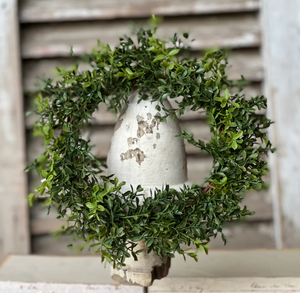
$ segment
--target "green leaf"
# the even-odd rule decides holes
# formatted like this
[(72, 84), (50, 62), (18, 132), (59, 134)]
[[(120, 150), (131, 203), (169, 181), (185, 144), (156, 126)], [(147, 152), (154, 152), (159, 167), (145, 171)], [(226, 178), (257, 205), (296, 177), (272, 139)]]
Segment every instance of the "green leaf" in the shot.
[(241, 154), (241, 155), (245, 161), (246, 158), (246, 151), (244, 149)]
[(157, 56), (153, 61), (154, 62), (155, 62), (165, 59), (166, 57), (167, 56), (161, 54)]
[(103, 243), (105, 247), (110, 248), (111, 248), (113, 247), (109, 244), (105, 243)]
[(153, 244), (154, 240), (155, 239), (151, 238), (147, 240), (145, 244), (146, 244), (147, 247), (149, 247)]
[(29, 204), (30, 208), (31, 207), (33, 206), (33, 202), (35, 199), (35, 194), (34, 193), (30, 193), (27, 197)]
[(228, 88), (226, 88), (224, 94), (225, 99), (228, 100), (229, 98), (229, 92)]
[(169, 63), (165, 61), (161, 63), (161, 66), (164, 67), (168, 67), (169, 65)]
[(95, 208), (94, 205), (89, 202), (87, 202), (86, 205), (89, 209), (94, 209)]
[(232, 147), (235, 151), (237, 149), (238, 145), (236, 141), (234, 140), (232, 143)]
[(102, 205), (98, 205), (97, 208), (99, 211), (105, 211), (105, 209)]
[(179, 50), (180, 49), (175, 49), (171, 50), (168, 54), (170, 56), (172, 56), (178, 54)]
[(83, 88), (86, 88), (91, 86), (91, 83), (90, 82), (86, 82), (84, 83), (83, 84)]
[(45, 170), (42, 170), (41, 172), (44, 177), (47, 178), (48, 174), (49, 173)]
[(169, 64), (169, 69), (172, 70), (174, 68), (175, 64), (176, 63), (172, 62)]
[(128, 68), (127, 68), (125, 69), (128, 74), (131, 75), (134, 73)]
[(243, 131), (239, 131), (237, 134), (235, 134), (233, 138), (236, 139), (240, 138), (243, 134)]
[(200, 86), (202, 81), (202, 79), (200, 75), (199, 75), (197, 79), (197, 85)]
[(254, 159), (258, 157), (258, 153), (254, 153), (250, 155), (249, 158)]

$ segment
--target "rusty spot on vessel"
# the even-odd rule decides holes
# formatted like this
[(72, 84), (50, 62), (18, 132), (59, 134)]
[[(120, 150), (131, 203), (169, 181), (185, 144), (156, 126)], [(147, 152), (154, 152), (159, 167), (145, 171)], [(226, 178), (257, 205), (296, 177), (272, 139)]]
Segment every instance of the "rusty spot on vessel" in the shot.
[(158, 133), (157, 132), (156, 137), (157, 140), (160, 139), (160, 133)]
[(153, 149), (156, 149), (156, 144), (153, 144)]
[(127, 152), (123, 153), (120, 155), (121, 161), (128, 160), (134, 158), (136, 159), (136, 161), (140, 166), (142, 162), (143, 162), (146, 157), (146, 156), (143, 151), (142, 151), (138, 148), (134, 149), (129, 149)]

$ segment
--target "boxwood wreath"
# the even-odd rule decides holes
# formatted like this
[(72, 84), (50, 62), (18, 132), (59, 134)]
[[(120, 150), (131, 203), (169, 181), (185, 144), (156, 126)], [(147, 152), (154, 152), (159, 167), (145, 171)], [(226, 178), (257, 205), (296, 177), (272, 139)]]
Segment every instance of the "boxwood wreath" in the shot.
[[(187, 47), (176, 34), (167, 42), (156, 37), (154, 29), (141, 29), (136, 32), (137, 42), (128, 37), (121, 38), (116, 49), (101, 45), (89, 55), (83, 57), (83, 61), (89, 63), (92, 69), (80, 73), (76, 66), (70, 70), (59, 69), (61, 79), (55, 83), (50, 79), (44, 81), (44, 86), (37, 98), (38, 107), (36, 113), (41, 117), (34, 125), (34, 134), (44, 137), (46, 149), (42, 156), (33, 161), (26, 171), (36, 168), (45, 181), (28, 197), (30, 205), (38, 195), (49, 194), (47, 201), (49, 208), (54, 205), (60, 218), (66, 218), (68, 224), (62, 228), (65, 233), (74, 233), (97, 249), (103, 259), (117, 266), (124, 266), (125, 259), (131, 256), (137, 259), (140, 251), (134, 251), (137, 241), (145, 240), (148, 251), (155, 251), (158, 255), (173, 257), (175, 252), (183, 255), (187, 254), (197, 260), (197, 254), (181, 248), (180, 244), (193, 245), (206, 250), (211, 237), (216, 237), (219, 232), (226, 245), (226, 239), (222, 231), (223, 223), (254, 214), (245, 207), (240, 207), (244, 192), (249, 189), (261, 189), (264, 182), (262, 177), (268, 170), (266, 162), (262, 155), (273, 150), (264, 130), (270, 126), (271, 121), (255, 111), (268, 107), (266, 97), (259, 96), (246, 100), (240, 91), (244, 82), (243, 78), (239, 81), (228, 81), (225, 71), (227, 64), (226, 54), (221, 50), (206, 53), (203, 59), (191, 59), (184, 57)], [(165, 121), (167, 116), (178, 117), (184, 114), (186, 110), (197, 111), (201, 109), (206, 113), (212, 137), (208, 143), (194, 139), (192, 134), (182, 131), (180, 136), (188, 142), (214, 158), (212, 168), (202, 185), (185, 186), (178, 191), (167, 186), (163, 189), (157, 189), (141, 203), (138, 196), (143, 196), (143, 187), (139, 186), (122, 194), (121, 187), (125, 184), (112, 176), (104, 176), (105, 162), (91, 155), (92, 146), (81, 135), (82, 128), (90, 121), (91, 116), (101, 103), (106, 104), (109, 111), (121, 112), (128, 103), (133, 88), (137, 88), (141, 98), (159, 102), (157, 109), (163, 109), (167, 115), (156, 118)], [(174, 99), (183, 96), (176, 109), (164, 109), (163, 102), (166, 98)], [(240, 90), (233, 91), (238, 85)], [(184, 38), (188, 38), (188, 34), (183, 34)]]

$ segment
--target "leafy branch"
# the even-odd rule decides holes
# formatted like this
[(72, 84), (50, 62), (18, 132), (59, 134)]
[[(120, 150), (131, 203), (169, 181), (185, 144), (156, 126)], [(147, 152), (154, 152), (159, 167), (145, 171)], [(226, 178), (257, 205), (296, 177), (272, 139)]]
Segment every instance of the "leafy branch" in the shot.
[[(68, 233), (75, 233), (89, 244), (92, 240), (103, 258), (117, 266), (123, 266), (126, 258), (132, 256), (137, 259), (138, 252), (133, 251), (137, 241), (144, 240), (149, 252), (153, 250), (159, 255), (174, 257), (174, 253), (185, 254), (180, 244), (194, 245), (207, 251), (207, 243), (220, 232), (225, 243), (227, 241), (222, 231), (222, 223), (253, 214), (246, 208), (239, 207), (246, 189), (261, 189), (263, 182), (262, 176), (268, 172), (267, 163), (261, 155), (273, 150), (264, 130), (272, 124), (269, 119), (256, 114), (256, 111), (267, 107), (267, 99), (261, 95), (247, 100), (239, 93), (233, 93), (236, 85), (242, 87), (244, 80), (239, 83), (228, 80), (226, 74), (227, 58), (223, 50), (206, 53), (203, 58), (193, 60), (182, 57), (181, 53), (186, 49), (181, 39), (175, 34), (170, 41), (161, 40), (156, 37), (154, 30), (141, 29), (136, 33), (137, 42), (128, 37), (121, 38), (118, 46), (114, 49), (101, 45), (90, 54), (83, 57), (82, 62), (88, 62), (92, 69), (80, 73), (77, 66), (69, 70), (59, 69), (61, 78), (55, 85), (52, 80), (46, 80), (44, 87), (36, 100), (38, 107), (36, 113), (41, 116), (34, 126), (34, 133), (44, 138), (46, 150), (42, 156), (35, 160), (26, 170), (37, 169), (44, 180), (40, 187), (28, 196), (30, 205), (38, 195), (42, 195), (47, 191), (50, 197), (47, 201), (49, 208), (54, 205), (60, 218), (67, 218), (68, 224), (63, 230)], [(129, 102), (131, 91), (136, 88), (142, 100), (160, 101), (157, 109), (167, 113), (159, 118), (164, 122), (168, 116), (174, 117), (184, 115), (187, 110), (197, 111), (201, 109), (206, 112), (211, 132), (211, 139), (207, 144), (200, 140), (196, 141), (192, 135), (182, 130), (181, 137), (213, 157), (213, 167), (202, 185), (185, 186), (179, 191), (166, 186), (163, 190), (156, 189), (150, 197), (145, 198), (142, 187), (122, 193), (121, 188), (125, 183), (111, 176), (103, 176), (104, 163), (92, 155), (90, 143), (82, 138), (81, 131), (101, 102), (106, 104), (109, 111), (121, 112)], [(173, 99), (179, 96), (183, 96), (176, 109), (165, 109), (163, 102), (166, 98)], [(192, 257), (197, 259), (196, 253), (187, 253)]]

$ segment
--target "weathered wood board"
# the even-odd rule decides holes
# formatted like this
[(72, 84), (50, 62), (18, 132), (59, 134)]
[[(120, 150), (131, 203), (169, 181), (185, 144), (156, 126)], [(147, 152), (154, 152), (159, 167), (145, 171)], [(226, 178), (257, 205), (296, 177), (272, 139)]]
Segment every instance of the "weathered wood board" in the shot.
[[(221, 251), (212, 251), (207, 255), (198, 252), (198, 263), (189, 257), (185, 262), (182, 256), (177, 255), (173, 258), (169, 274), (166, 278), (154, 281), (153, 285), (148, 288), (148, 292), (191, 292), (195, 293), (206, 292), (300, 292), (300, 250), (261, 250)], [(11, 255), (0, 266), (0, 293), (10, 292), (15, 293), (27, 292), (62, 293), (67, 291), (72, 293), (83, 292), (121, 292), (143, 292), (143, 288), (135, 286), (131, 287), (118, 285), (110, 279), (110, 267), (105, 267), (100, 261), (100, 257), (90, 257), (28, 256), (21, 256)]]
[(26, 177), (23, 171), (25, 164), (25, 145), (23, 108), (21, 76), (20, 58), (19, 51), (19, 37), (17, 13), (17, 1), (5, 0), (0, 0), (0, 87), (0, 183), (0, 260), (8, 253), (29, 253), (29, 241), (28, 216), (27, 204), (25, 199), (26, 193)]
[(190, 0), (186, 1), (176, 0), (154, 0), (150, 1), (144, 0), (129, 0), (125, 1), (113, 0), (92, 0), (78, 1), (66, 0), (62, 1), (56, 0), (49, 1), (45, 0), (22, 0), (20, 3), (20, 19), (21, 23), (36, 22), (77, 21), (81, 20), (102, 19), (126, 18), (131, 17), (148, 17), (153, 14), (167, 16), (204, 14), (219, 13), (226, 13), (252, 11), (257, 11), (259, 8), (259, 0), (212, 0), (208, 1), (200, 0)]
[[(112, 21), (76, 22), (72, 23), (30, 24), (22, 25), (21, 34), (21, 53), (23, 58), (38, 58), (61, 57), (70, 56), (70, 49), (72, 45), (75, 54), (89, 53), (91, 49), (97, 46), (97, 40), (100, 39), (101, 43), (108, 44), (113, 47), (118, 43), (119, 37), (130, 33), (130, 28), (128, 20), (114, 20)], [(157, 31), (157, 37), (171, 37), (176, 32), (180, 35), (185, 32), (190, 32), (190, 39), (196, 39), (191, 44), (191, 48), (195, 50), (219, 47), (230, 47), (234, 48), (245, 47), (254, 47), (259, 46), (261, 42), (259, 21), (256, 13), (241, 14), (206, 16), (201, 17), (195, 16), (176, 18), (166, 18)], [(145, 25), (146, 21), (138, 21), (136, 25)]]
[(294, 292), (300, 292), (300, 277), (292, 278), (272, 278), (250, 277), (248, 278), (168, 278), (156, 281), (153, 286), (149, 287), (148, 292), (151, 293), (159, 293), (174, 292), (183, 293), (187, 292), (192, 293), (209, 293), (222, 292), (226, 293), (257, 292), (261, 293), (265, 292), (274, 293), (279, 292), (283, 293)]
[(143, 287), (133, 286), (128, 286), (120, 285), (111, 280), (110, 275), (110, 268), (109, 264), (105, 269), (100, 257), (66, 257), (50, 256), (46, 257), (32, 256), (24, 257), (12, 255), (5, 259), (0, 268), (0, 293), (55, 293), (64, 293), (68, 292), (73, 293), (111, 293), (115, 292), (122, 293), (143, 293)]
[(300, 128), (300, 117), (299, 113), (300, 105), (300, 60), (299, 56), (300, 40), (300, 20), (299, 16), (300, 6), (300, 2), (297, 0), (286, 1), (282, 0), (262, 0), (262, 6), (263, 48), (264, 63), (266, 72), (266, 80), (265, 87), (266, 93), (269, 98), (269, 108), (268, 114), (269, 118), (275, 122), (270, 129), (270, 138), (277, 150), (274, 154), (270, 156), (270, 160), (272, 187), (271, 191), (273, 195), (276, 246), (279, 248), (286, 247), (299, 247), (300, 243), (300, 198), (299, 194), (300, 186), (300, 170), (299, 166), (300, 156), (299, 140)]

